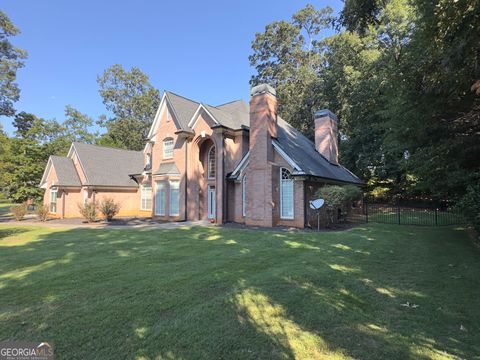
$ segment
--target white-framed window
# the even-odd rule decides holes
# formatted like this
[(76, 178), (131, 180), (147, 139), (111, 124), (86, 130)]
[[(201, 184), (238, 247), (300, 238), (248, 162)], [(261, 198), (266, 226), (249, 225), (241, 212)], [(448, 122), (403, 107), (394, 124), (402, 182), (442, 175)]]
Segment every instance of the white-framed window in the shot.
[(179, 188), (180, 182), (178, 181), (170, 181), (170, 192), (169, 211), (169, 215), (172, 216), (178, 216), (180, 213), (180, 193)]
[(242, 216), (245, 217), (246, 215), (246, 178), (246, 174), (245, 174), (242, 179)]
[(208, 165), (208, 179), (215, 179), (216, 161), (216, 153), (215, 146), (211, 146), (211, 147), (208, 153), (208, 157), (207, 161)]
[(88, 191), (89, 190), (85, 189), (83, 191), (83, 201), (84, 205), (88, 203)]
[(155, 208), (155, 215), (164, 216), (165, 216), (166, 200), (166, 182), (164, 181), (157, 181), (156, 184)]
[(288, 169), (284, 168), (280, 168), (280, 217), (283, 219), (294, 219), (294, 182), (291, 173)]
[(146, 158), (146, 164), (145, 168), (146, 170), (150, 170), (152, 165), (152, 155), (151, 153), (147, 153)]
[(169, 137), (163, 140), (163, 157), (164, 159), (168, 159), (173, 158), (174, 139)]
[(151, 184), (147, 183), (141, 186), (141, 210), (151, 210), (152, 208), (152, 189)]
[(52, 213), (56, 213), (57, 211), (57, 197), (58, 189), (56, 188), (51, 188), (50, 193), (50, 212)]

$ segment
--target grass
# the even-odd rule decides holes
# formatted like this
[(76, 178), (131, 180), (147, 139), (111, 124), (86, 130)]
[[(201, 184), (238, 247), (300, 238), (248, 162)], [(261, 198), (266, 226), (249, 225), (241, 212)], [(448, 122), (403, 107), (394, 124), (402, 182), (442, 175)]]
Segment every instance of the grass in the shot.
[(200, 228), (169, 230), (102, 230), (98, 229), (56, 230), (45, 228), (0, 226), (0, 339), (47, 341), (54, 344), (57, 359), (397, 359), (475, 359), (480, 353), (480, 255), (463, 230), (451, 228), (432, 228), (377, 224), (365, 226), (342, 232), (306, 233), (264, 232), (211, 228)]
[(0, 203), (0, 218), (1, 216), (5, 216), (9, 214), (10, 214), (10, 209), (13, 204), (7, 203)]

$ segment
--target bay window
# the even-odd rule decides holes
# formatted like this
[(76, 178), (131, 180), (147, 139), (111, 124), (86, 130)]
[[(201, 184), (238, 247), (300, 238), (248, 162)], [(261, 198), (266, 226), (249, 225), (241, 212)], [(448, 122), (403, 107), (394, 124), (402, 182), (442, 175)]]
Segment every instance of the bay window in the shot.
[(172, 216), (178, 216), (180, 213), (180, 200), (179, 193), (180, 195), (179, 188), (179, 181), (170, 181), (170, 192), (169, 211), (169, 215)]

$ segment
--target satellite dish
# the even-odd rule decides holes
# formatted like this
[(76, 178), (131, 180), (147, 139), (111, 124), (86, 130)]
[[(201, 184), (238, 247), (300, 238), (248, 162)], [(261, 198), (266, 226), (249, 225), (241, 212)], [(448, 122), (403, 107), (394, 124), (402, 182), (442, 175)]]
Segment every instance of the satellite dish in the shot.
[(324, 199), (317, 199), (309, 202), (310, 208), (314, 210), (318, 210), (319, 209), (323, 206), (325, 202)]

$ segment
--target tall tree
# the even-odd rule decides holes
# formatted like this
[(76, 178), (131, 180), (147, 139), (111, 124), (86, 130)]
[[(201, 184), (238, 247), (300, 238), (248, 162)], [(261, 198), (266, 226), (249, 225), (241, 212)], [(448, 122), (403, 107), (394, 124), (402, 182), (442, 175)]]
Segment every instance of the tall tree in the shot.
[(134, 67), (129, 71), (125, 70), (121, 65), (116, 64), (107, 69), (102, 75), (97, 77), (97, 81), (100, 87), (100, 94), (107, 109), (113, 114), (112, 118), (101, 122), (107, 129), (107, 133), (101, 141), (101, 143), (109, 143), (121, 147), (133, 150), (141, 150), (144, 146), (147, 135), (160, 102), (160, 92), (150, 84), (148, 76), (143, 73), (140, 69)]
[(24, 65), (23, 61), (27, 55), (25, 51), (16, 47), (11, 44), (10, 39), (12, 37), (19, 33), (19, 29), (15, 27), (8, 17), (4, 12), (0, 11), (0, 116), (12, 116), (15, 111), (13, 107), (14, 102), (18, 101), (20, 94), (20, 90), (18, 86), (15, 82), (16, 78), (17, 70)]
[(250, 83), (254, 85), (265, 82), (270, 84), (276, 88), (279, 99), (279, 113), (295, 126), (308, 135), (313, 135), (312, 122), (313, 108), (315, 104), (319, 102), (315, 86), (322, 58), (319, 50), (322, 31), (333, 25), (332, 9), (328, 7), (318, 10), (311, 5), (307, 5), (306, 7), (293, 14), (291, 21), (277, 21), (267, 25), (263, 33), (257, 33), (252, 44), (253, 54), (249, 57), (250, 63), (258, 73), (252, 77)]

